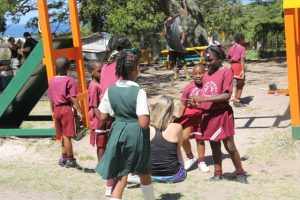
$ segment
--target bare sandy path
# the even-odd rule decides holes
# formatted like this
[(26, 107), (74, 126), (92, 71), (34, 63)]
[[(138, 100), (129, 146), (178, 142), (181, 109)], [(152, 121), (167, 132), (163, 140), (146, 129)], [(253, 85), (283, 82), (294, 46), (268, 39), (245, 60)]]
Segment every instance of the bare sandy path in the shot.
[[(242, 158), (243, 165), (248, 174), (249, 186), (230, 181), (234, 171), (234, 167), (225, 150), (223, 149), (224, 156), (223, 169), (226, 179), (217, 183), (206, 181), (212, 176), (212, 172), (204, 174), (196, 169), (189, 172), (186, 181), (176, 184), (154, 184), (156, 199), (170, 200), (183, 199), (193, 199), (197, 200), (206, 199), (234, 199), (300, 199), (299, 181), (300, 177), (300, 141), (292, 141), (289, 114), (289, 97), (265, 94), (270, 83), (276, 83), (279, 88), (288, 88), (286, 62), (271, 62), (248, 63), (247, 80), (243, 96), (247, 107), (243, 108), (234, 108), (236, 131), (235, 141)], [(0, 199), (104, 199), (104, 183), (97, 174), (86, 173), (72, 169), (66, 169), (57, 165), (59, 154), (59, 146), (54, 139), (46, 138), (16, 138), (0, 138)], [(153, 67), (146, 67), (138, 80), (142, 87), (146, 89), (150, 103), (158, 94), (166, 94), (174, 97), (178, 106), (182, 88), (187, 84), (183, 76), (178, 81), (170, 81), (172, 71), (157, 70)], [(74, 143), (76, 157), (81, 165), (87, 168), (94, 168), (96, 164), (95, 149), (89, 145), (89, 138), (85, 137), (82, 141)], [(49, 101), (40, 101), (31, 114), (50, 114)], [(126, 189), (123, 199), (142, 199), (141, 189)], [(23, 128), (46, 127), (52, 127), (52, 122), (27, 122), (23, 124)], [(210, 147), (207, 142), (206, 151), (206, 160), (211, 170), (213, 170)], [(191, 141), (193, 145), (193, 150), (196, 155), (195, 142)]]

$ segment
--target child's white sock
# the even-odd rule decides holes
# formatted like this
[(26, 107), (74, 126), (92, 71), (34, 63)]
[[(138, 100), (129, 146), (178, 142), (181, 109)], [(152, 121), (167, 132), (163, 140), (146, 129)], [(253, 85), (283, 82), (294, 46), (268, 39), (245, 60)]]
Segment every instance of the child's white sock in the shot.
[(120, 200), (122, 199), (116, 198), (110, 198), (110, 200)]
[(147, 185), (142, 185), (141, 183), (141, 188), (144, 195), (144, 199), (147, 200), (154, 200), (154, 193), (153, 184)]

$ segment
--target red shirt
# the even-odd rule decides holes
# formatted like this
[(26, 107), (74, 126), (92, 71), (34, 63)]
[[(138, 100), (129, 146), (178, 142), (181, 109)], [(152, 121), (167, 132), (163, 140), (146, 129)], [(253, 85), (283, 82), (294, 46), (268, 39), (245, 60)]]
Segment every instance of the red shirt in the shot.
[[(196, 96), (203, 96), (203, 94), (202, 87), (197, 86), (195, 83), (196, 82), (192, 82), (188, 84), (183, 90), (182, 97), (181, 95), (181, 100), (184, 102), (186, 102), (185, 99), (191, 99)], [(191, 108), (195, 108), (195, 107), (190, 107), (189, 103), (188, 105), (187, 103), (187, 107)], [(196, 106), (197, 109), (199, 106), (200, 105)]]
[(101, 88), (100, 83), (96, 82), (97, 81), (92, 80), (89, 85), (88, 89), (89, 93), (88, 98), (88, 112), (90, 123), (90, 127), (91, 129), (95, 129), (99, 128), (99, 121), (96, 117), (94, 113), (94, 108), (98, 108), (99, 104), (100, 106), (100, 102)]
[(241, 62), (241, 59), (245, 59), (246, 57), (246, 52), (245, 47), (242, 46), (238, 44), (234, 44), (228, 51), (227, 56), (227, 58), (231, 60), (231, 62)]
[(75, 97), (77, 96), (77, 92), (76, 83), (75, 79), (69, 76), (55, 76), (50, 80), (49, 84), (49, 88), (48, 90), (49, 94), (48, 94), (53, 103), (57, 106), (58, 105), (70, 103), (71, 105), (71, 101), (70, 99), (71, 97)]
[[(228, 68), (226, 67), (222, 67), (217, 71), (211, 75), (210, 75), (206, 72), (203, 77), (203, 85), (202, 90), (204, 94), (205, 97), (220, 95), (224, 93), (225, 91), (232, 92), (233, 90), (233, 75), (232, 71)], [(229, 106), (229, 102), (227, 101), (223, 101), (225, 102), (204, 102), (200, 104), (202, 110), (216, 110), (224, 108)]]
[(119, 80), (119, 78), (115, 75), (116, 69), (116, 62), (112, 62), (114, 63), (106, 64), (102, 67), (101, 74), (100, 85), (101, 89), (102, 93), (101, 91), (100, 99), (102, 100), (103, 97), (105, 92), (107, 89), (108, 88)]

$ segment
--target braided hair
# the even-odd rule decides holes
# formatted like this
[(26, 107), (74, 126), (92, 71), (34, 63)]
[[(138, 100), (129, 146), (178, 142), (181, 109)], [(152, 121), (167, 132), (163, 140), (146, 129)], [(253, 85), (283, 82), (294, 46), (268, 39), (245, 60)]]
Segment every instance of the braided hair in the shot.
[(216, 55), (219, 60), (222, 60), (226, 58), (225, 52), (224, 51), (222, 47), (218, 45), (210, 45), (206, 50), (206, 54), (210, 54), (210, 52), (212, 52)]
[(115, 35), (111, 37), (106, 48), (107, 50), (106, 49), (105, 59), (103, 60), (108, 60), (108, 59), (112, 53), (112, 52), (116, 50), (119, 51), (123, 49), (127, 49), (131, 48), (131, 43), (128, 37), (124, 35)]
[(129, 75), (135, 68), (139, 63), (138, 55), (137, 57), (134, 53), (127, 49), (123, 50), (122, 50), (117, 54), (116, 59), (116, 76), (121, 77), (124, 79), (127, 79)]

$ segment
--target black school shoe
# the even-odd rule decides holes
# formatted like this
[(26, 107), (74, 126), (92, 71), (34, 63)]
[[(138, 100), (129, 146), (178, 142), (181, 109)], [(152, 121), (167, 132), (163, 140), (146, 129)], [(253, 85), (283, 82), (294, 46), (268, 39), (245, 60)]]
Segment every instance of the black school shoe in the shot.
[(215, 175), (208, 180), (210, 181), (222, 181), (223, 177), (224, 176), (217, 175)]
[(76, 162), (76, 159), (72, 160), (67, 160), (65, 164), (65, 167), (68, 168), (75, 168), (79, 170), (80, 170), (84, 169)]
[(61, 157), (59, 160), (58, 164), (62, 167), (64, 167), (66, 163), (67, 160), (65, 160)]
[(240, 174), (242, 175), (236, 175), (235, 181), (241, 183), (245, 184), (249, 184), (247, 180), (247, 176), (244, 174)]

